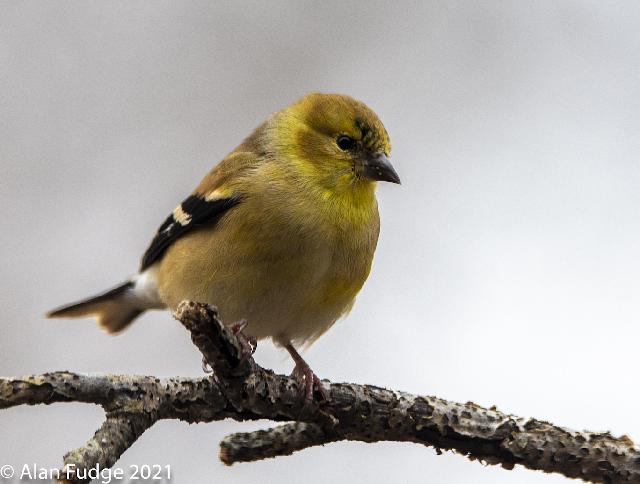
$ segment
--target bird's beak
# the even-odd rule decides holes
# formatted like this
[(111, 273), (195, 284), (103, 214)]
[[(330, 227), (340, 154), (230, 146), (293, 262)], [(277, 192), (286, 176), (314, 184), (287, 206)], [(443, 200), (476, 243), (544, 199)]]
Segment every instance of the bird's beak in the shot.
[(397, 173), (391, 164), (388, 157), (383, 153), (375, 153), (370, 156), (365, 158), (359, 163), (357, 168), (361, 175), (372, 180), (383, 181), (400, 184), (400, 179)]

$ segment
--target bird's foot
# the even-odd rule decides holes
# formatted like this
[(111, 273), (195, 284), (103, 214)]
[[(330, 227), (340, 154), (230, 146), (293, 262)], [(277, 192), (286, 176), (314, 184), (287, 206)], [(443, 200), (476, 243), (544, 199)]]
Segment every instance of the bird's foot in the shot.
[(313, 401), (313, 393), (316, 389), (321, 395), (324, 400), (328, 399), (327, 393), (323, 386), (321, 381), (317, 375), (312, 370), (306, 362), (296, 363), (291, 376), (295, 379), (303, 390), (305, 405), (310, 405)]
[(249, 323), (245, 320), (241, 320), (229, 326), (232, 332), (233, 332), (237, 339), (241, 347), (241, 359), (245, 359), (253, 355), (257, 347), (257, 340), (254, 336), (246, 335), (243, 331)]
[[(239, 359), (243, 360), (251, 356), (255, 351), (257, 347), (257, 340), (255, 337), (245, 334), (243, 331), (246, 327), (248, 323), (246, 320), (241, 320), (231, 325), (230, 328), (240, 345), (241, 354)], [(202, 368), (205, 373), (213, 373), (213, 370), (204, 357), (202, 358)]]
[(291, 344), (288, 344), (284, 347), (288, 350), (295, 362), (295, 366), (291, 375), (297, 382), (300, 387), (303, 391), (304, 403), (306, 407), (313, 403), (313, 394), (315, 389), (320, 394), (323, 400), (328, 400), (329, 396), (321, 381), (313, 371), (308, 364), (299, 354)]
[(202, 369), (205, 374), (213, 373), (213, 370), (209, 364), (206, 360), (204, 356), (202, 359)]

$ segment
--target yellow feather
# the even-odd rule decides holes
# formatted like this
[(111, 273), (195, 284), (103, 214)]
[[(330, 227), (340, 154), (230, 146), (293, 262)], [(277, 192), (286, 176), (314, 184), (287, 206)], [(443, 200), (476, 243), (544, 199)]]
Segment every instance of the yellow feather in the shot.
[[(391, 148), (387, 132), (375, 113), (362, 103), (347, 96), (332, 94), (311, 94), (270, 117), (204, 177), (190, 198), (206, 209), (208, 202), (233, 198), (236, 203), (208, 224), (189, 212), (191, 205), (179, 205), (157, 235), (169, 234), (158, 260), (136, 278), (103, 295), (61, 309), (50, 316), (76, 317), (99, 313), (112, 329), (122, 329), (146, 309), (166, 306), (174, 310), (185, 298), (217, 305), (225, 324), (247, 319), (246, 333), (259, 338), (271, 337), (277, 343), (310, 344), (351, 308), (370, 271), (379, 233), (379, 215), (375, 196), (376, 180), (399, 181), (388, 160)], [(171, 238), (172, 222), (180, 226), (179, 236)]]
[[(379, 232), (379, 222), (375, 191), (376, 182), (357, 176), (352, 155), (343, 152), (335, 146), (335, 135), (346, 134), (358, 139), (362, 137), (364, 128), (378, 130), (369, 142), (378, 144), (375, 148), (387, 153), (390, 148), (387, 135), (377, 117), (364, 105), (344, 96), (311, 95), (272, 117), (221, 164), (226, 169), (224, 178), (214, 170), (208, 176), (211, 180), (222, 179), (223, 184), (203, 183), (200, 190), (210, 194), (238, 195), (242, 201), (222, 218), (216, 226), (193, 231), (175, 242), (167, 251), (160, 264), (158, 278), (161, 297), (172, 308), (186, 298), (217, 304), (224, 320), (230, 323), (242, 319), (248, 320), (247, 332), (259, 338), (271, 337), (277, 342), (311, 343), (349, 309), (369, 274)], [(238, 174), (233, 173), (233, 165), (243, 167)]]

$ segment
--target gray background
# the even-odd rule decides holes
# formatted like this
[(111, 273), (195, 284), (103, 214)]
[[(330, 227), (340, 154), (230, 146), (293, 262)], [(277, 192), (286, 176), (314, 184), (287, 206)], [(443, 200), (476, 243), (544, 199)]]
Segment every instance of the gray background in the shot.
[[(200, 358), (184, 330), (165, 313), (147, 314), (122, 336), (109, 338), (89, 320), (48, 321), (41, 318), (46, 309), (108, 288), (133, 272), (156, 227), (208, 169), (269, 114), (309, 91), (345, 92), (364, 100), (380, 114), (393, 140), (393, 158), (404, 185), (379, 187), (382, 232), (372, 274), (352, 312), (305, 353), (320, 377), (379, 385), (461, 401), (471, 400), (525, 416), (535, 416), (574, 428), (607, 429), (640, 440), (638, 397), (640, 194), (640, 6), (638, 2), (560, 1), (531, 2), (191, 2), (2, 2), (0, 16), (0, 197), (2, 224), (0, 268), (2, 315), (1, 375), (16, 375), (58, 369), (167, 375), (201, 375)], [(196, 425), (162, 421), (146, 433), (118, 464), (172, 464), (175, 482), (330, 482), (537, 483), (565, 482), (564, 478), (519, 469), (509, 472), (415, 445), (342, 443), (304, 451), (291, 457), (225, 468), (217, 459), (217, 442), (228, 432), (266, 427), (269, 422)], [(101, 409), (78, 404), (0, 411), (0, 464), (57, 466), (64, 451), (82, 444), (101, 423)], [(291, 371), (290, 359), (265, 341), (257, 351), (258, 362), (282, 372)]]

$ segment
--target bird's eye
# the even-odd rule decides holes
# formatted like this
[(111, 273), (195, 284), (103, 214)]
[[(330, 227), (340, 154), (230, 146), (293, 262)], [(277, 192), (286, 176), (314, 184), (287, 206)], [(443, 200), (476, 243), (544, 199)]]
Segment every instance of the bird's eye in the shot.
[(341, 135), (337, 137), (336, 142), (339, 148), (343, 150), (349, 150), (353, 148), (355, 144), (355, 140), (349, 136), (345, 135)]

